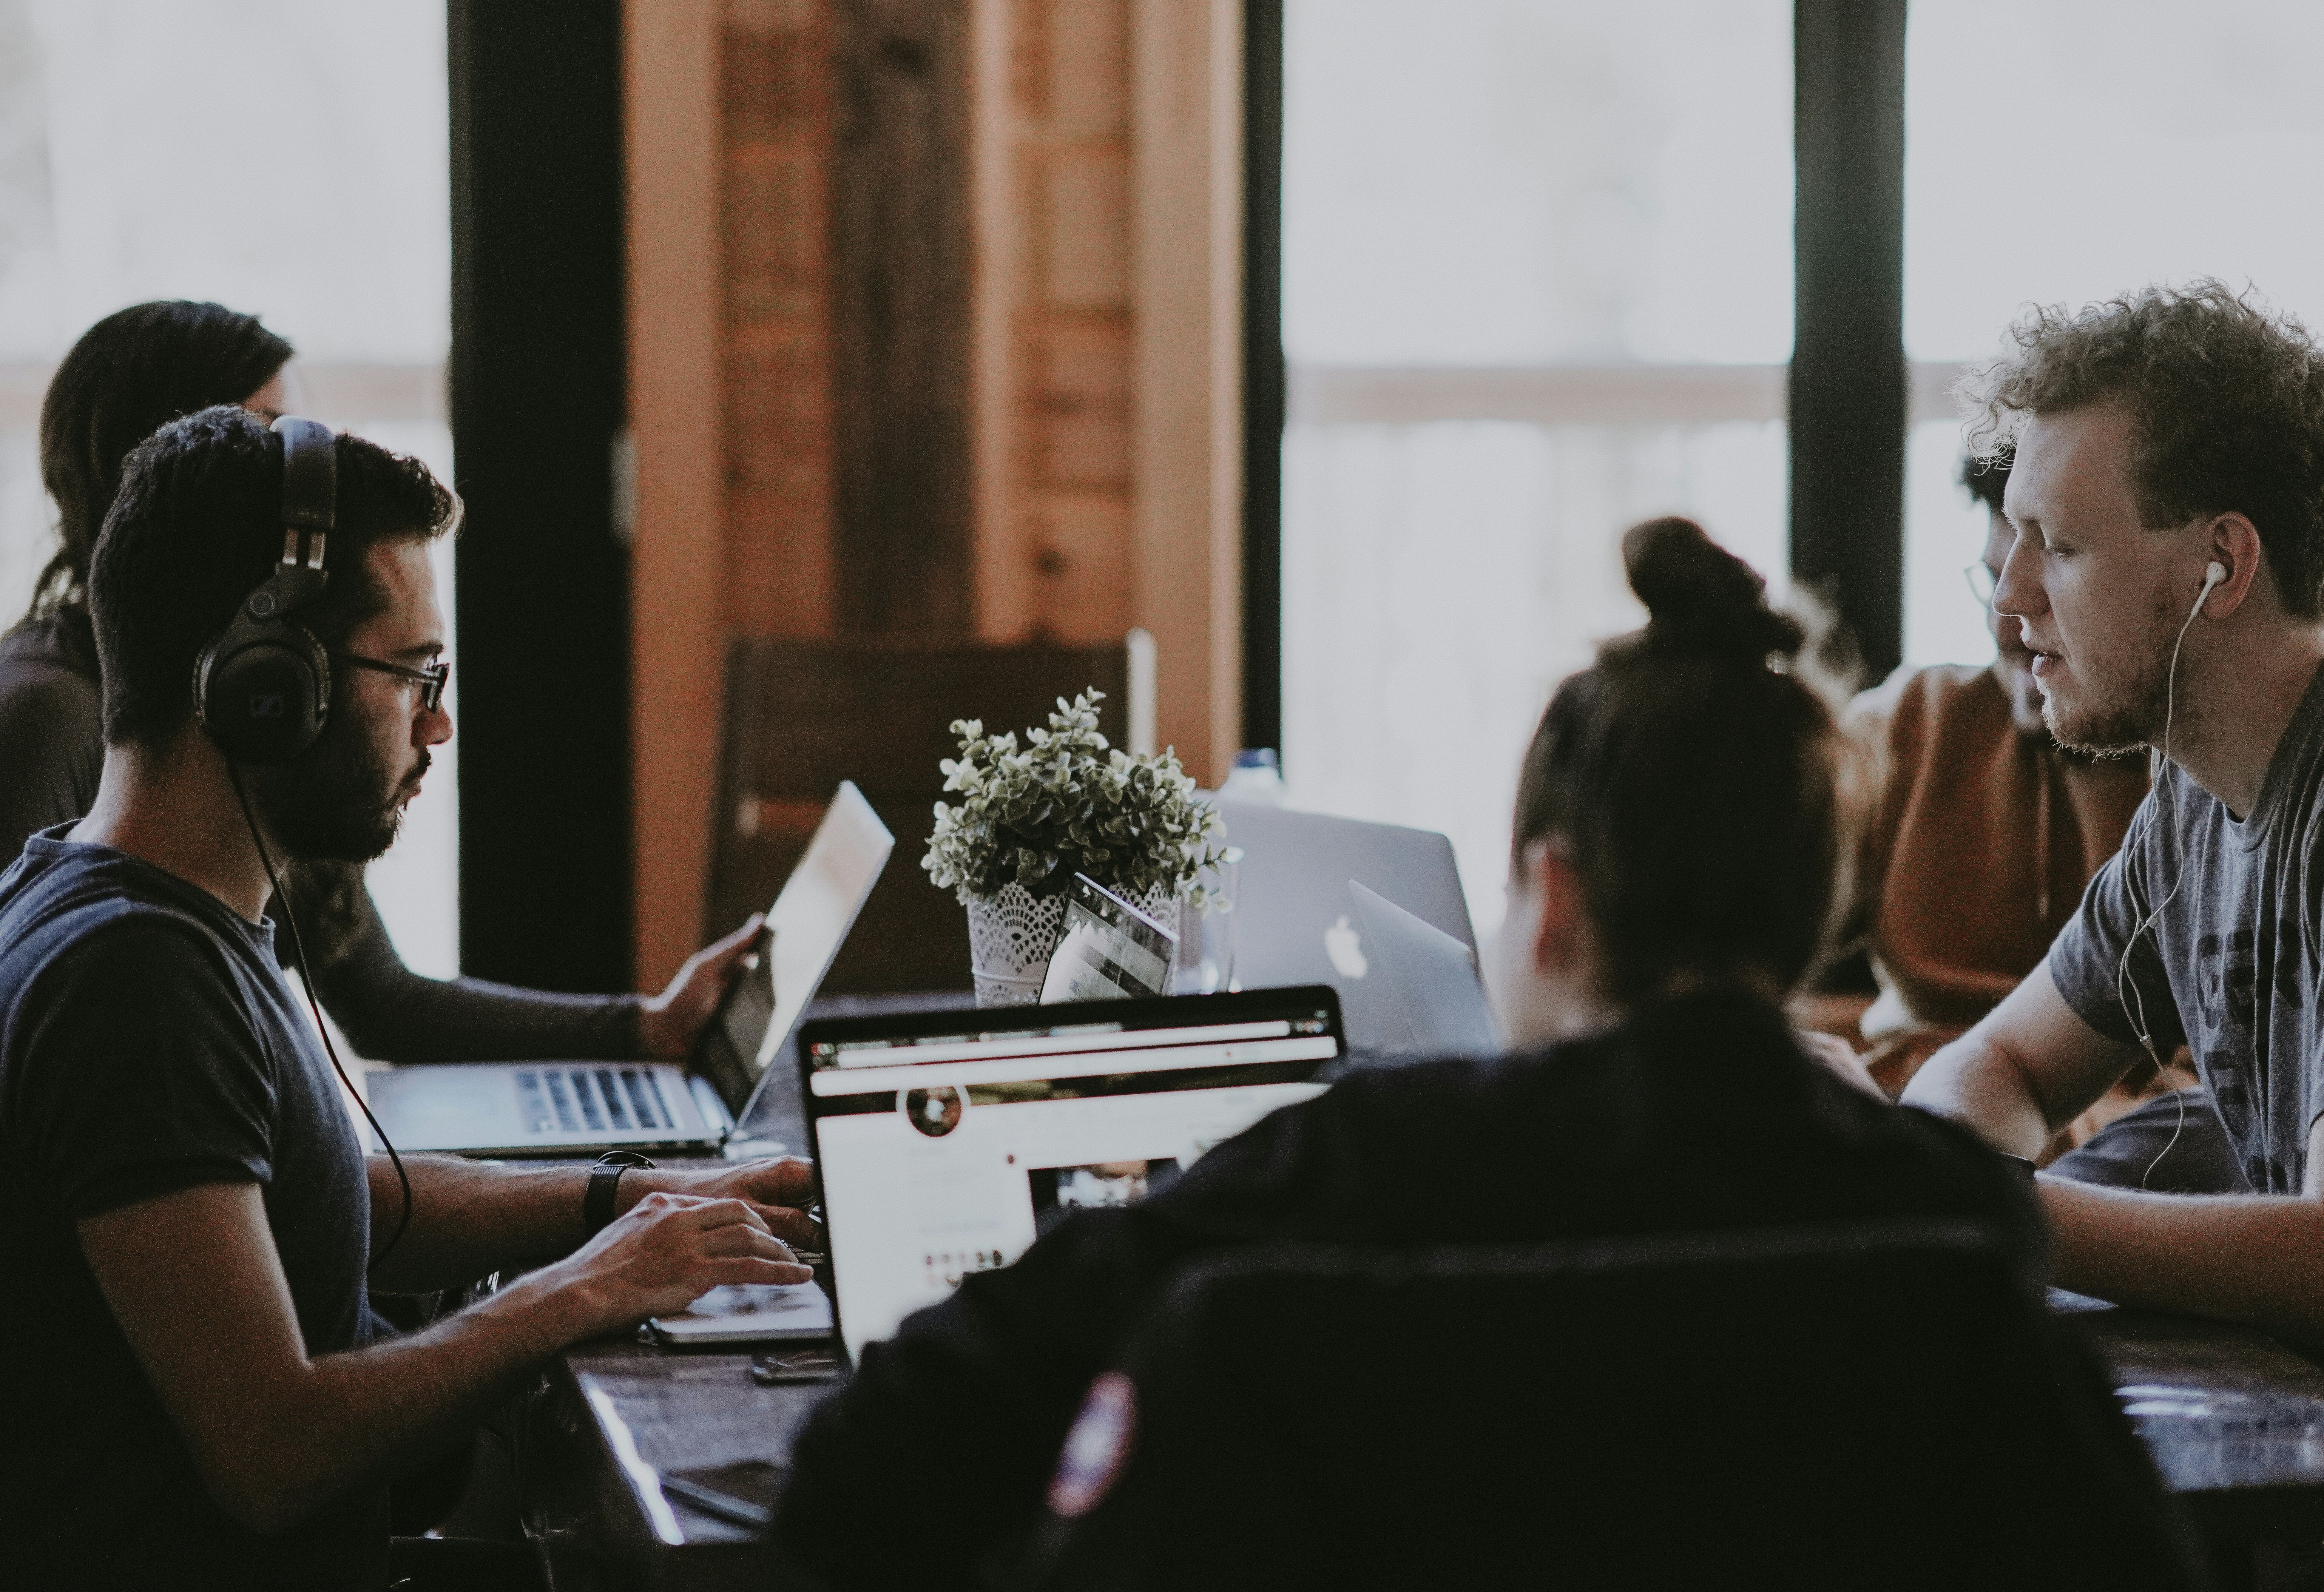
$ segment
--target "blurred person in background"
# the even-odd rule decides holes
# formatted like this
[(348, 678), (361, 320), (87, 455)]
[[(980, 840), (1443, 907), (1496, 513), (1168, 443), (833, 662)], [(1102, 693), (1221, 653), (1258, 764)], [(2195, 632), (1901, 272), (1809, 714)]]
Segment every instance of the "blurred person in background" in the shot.
[[(2011, 460), (1965, 460), (1960, 483), (1988, 514), (1985, 549), (1963, 572), (1997, 647), (1993, 664), (1902, 669), (1853, 703), (1842, 721), (1877, 773), (1877, 794), (1843, 935), (1867, 951), (1880, 990), (1860, 1019), (1870, 1072), (1891, 1095), (1902, 1091), (1922, 1063), (1986, 1015), (2037, 965), (2080, 904), (2087, 883), (2116, 851), (2150, 784), (2144, 758), (2098, 758), (2060, 748), (2043, 721), (2043, 696), (2016, 619), (1995, 612), (1990, 596), (2016, 533), (2002, 509)], [(2181, 1050), (2160, 1071), (2144, 1061), (2052, 1143), (2051, 1170), (2079, 1181), (2186, 1192), (2228, 1192), (2246, 1187), (2214, 1105)]]
[[(29, 835), (86, 814), (94, 798), (103, 758), (98, 667), (85, 591), (90, 559), (131, 451), (167, 422), (218, 403), (240, 405), (269, 421), (302, 406), (292, 346), (254, 317), (209, 302), (149, 302), (115, 312), (88, 329), (62, 361), (44, 397), (40, 425), (42, 481), (60, 511), (60, 548), (41, 575), (28, 615), (0, 638), (0, 863), (14, 859)], [(475, 979), (431, 980), (404, 966), (355, 863), (311, 862), (294, 870), (284, 882), (309, 936), (318, 997), (359, 1055), (384, 1061), (683, 1056), (758, 932), (757, 919), (696, 955), (659, 997), (576, 995), (516, 989)]]

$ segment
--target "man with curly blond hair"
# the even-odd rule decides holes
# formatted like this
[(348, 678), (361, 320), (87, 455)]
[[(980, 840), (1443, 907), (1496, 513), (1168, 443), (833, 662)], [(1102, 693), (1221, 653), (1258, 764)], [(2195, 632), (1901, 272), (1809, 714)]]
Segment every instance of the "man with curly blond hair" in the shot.
[(1987, 1017), (1921, 1070), (1904, 1100), (1967, 1121), (1999, 1148), (2026, 1158), (2136, 1063), (2189, 1045), (2255, 1194), (2177, 1197), (2040, 1180), (2062, 1283), (2126, 1302), (2203, 1313), (2310, 1334), (2324, 1331), (2324, 1150), (2314, 1131), (2324, 1100), (2324, 358), (2302, 326), (2212, 281), (2034, 313), (2015, 328), (2018, 354), (1984, 375), (1982, 445), (2014, 454), (2005, 505), (2015, 531), (1993, 597), (1996, 612), (2019, 620), (2052, 734), (2064, 746), (2102, 755), (2157, 752), (2153, 792), (2042, 964)]

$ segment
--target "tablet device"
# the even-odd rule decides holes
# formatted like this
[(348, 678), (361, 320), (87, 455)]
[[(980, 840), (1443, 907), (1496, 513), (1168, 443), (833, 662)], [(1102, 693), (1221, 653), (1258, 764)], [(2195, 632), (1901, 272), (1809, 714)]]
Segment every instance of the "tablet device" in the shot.
[(1168, 994), (1169, 967), (1176, 943), (1176, 934), (1119, 896), (1078, 872), (1069, 888), (1064, 932), (1051, 958), (1040, 997), (1041, 1004), (1101, 999), (1144, 998)]

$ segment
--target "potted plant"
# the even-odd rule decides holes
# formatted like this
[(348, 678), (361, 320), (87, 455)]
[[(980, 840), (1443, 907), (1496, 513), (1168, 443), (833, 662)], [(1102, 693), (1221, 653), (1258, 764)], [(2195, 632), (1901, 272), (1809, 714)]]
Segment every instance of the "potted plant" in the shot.
[(1225, 859), (1223, 822), (1170, 750), (1135, 757), (1111, 747), (1097, 729), (1101, 692), (1092, 687), (1050, 714), (1048, 729), (1029, 729), (1022, 749), (1013, 732), (988, 738), (980, 721), (954, 721), (962, 756), (942, 761), (946, 793), (960, 793), (958, 805), (939, 801), (923, 867), (938, 888), (952, 888), (968, 912), (973, 968), (980, 1006), (1036, 1002), (1064, 921), (1065, 893), (1075, 873), (1084, 873), (1176, 928), (1176, 902), (1205, 903), (1201, 874)]

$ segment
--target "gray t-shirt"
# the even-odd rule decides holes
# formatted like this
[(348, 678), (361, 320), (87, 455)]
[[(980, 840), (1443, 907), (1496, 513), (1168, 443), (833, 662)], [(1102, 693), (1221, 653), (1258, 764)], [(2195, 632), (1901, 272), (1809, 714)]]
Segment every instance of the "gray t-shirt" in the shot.
[[(2141, 1011), (2161, 1054), (2186, 1043), (2214, 1096), (2234, 1149), (2255, 1191), (2295, 1193), (2303, 1186), (2310, 1126), (2324, 1109), (2324, 1008), (2319, 1008), (2319, 949), (2324, 937), (2324, 670), (2319, 670), (2280, 741), (2254, 809), (2242, 822), (2177, 767), (2165, 764), (2121, 851), (2093, 879), (2076, 918), (2061, 933), (2049, 954), (2052, 978), (2066, 1003), (2097, 1031), (2122, 1041), (2137, 1039), (2132, 1015)], [(2117, 970), (2135, 929), (2160, 905), (2154, 924), (2137, 938), (2117, 994)]]

